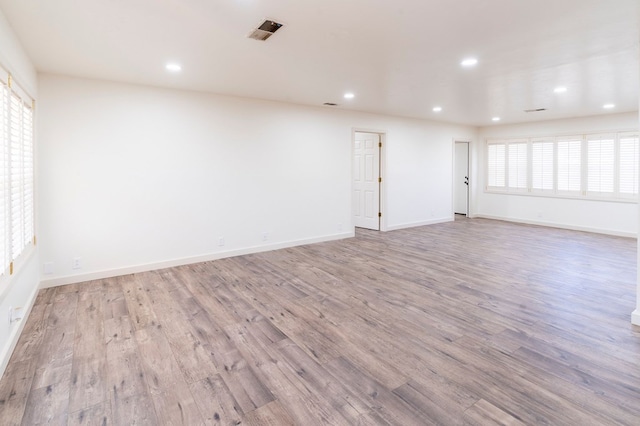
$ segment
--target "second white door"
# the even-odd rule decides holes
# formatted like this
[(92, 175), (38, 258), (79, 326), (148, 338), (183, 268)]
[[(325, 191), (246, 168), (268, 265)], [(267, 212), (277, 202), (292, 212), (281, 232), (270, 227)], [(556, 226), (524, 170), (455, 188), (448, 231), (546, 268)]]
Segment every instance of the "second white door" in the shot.
[(354, 163), (353, 168), (354, 192), (353, 196), (354, 210), (354, 223), (356, 227), (379, 230), (380, 228), (380, 134), (356, 132), (354, 140)]
[(469, 193), (469, 143), (463, 142), (455, 142), (454, 187), (454, 213), (468, 215)]

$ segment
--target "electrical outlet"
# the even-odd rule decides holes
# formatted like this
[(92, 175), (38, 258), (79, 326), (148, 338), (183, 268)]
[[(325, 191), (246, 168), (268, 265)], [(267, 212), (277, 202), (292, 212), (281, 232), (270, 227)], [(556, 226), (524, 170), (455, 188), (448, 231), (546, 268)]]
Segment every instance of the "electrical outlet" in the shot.
[(49, 275), (53, 273), (54, 265), (54, 263), (52, 262), (45, 262), (43, 265), (43, 272), (45, 275)]
[(72, 269), (77, 270), (82, 268), (81, 259), (80, 257), (77, 257), (73, 259), (72, 264)]
[(13, 323), (21, 320), (23, 316), (23, 308), (21, 307), (10, 307), (9, 310), (9, 323), (11, 324)]
[(218, 247), (219, 246), (221, 247), (225, 245), (225, 241), (224, 237), (219, 237), (218, 243)]
[(338, 223), (337, 228), (338, 231), (342, 231), (343, 227), (342, 223)]
[(268, 241), (269, 237), (269, 236), (268, 232), (263, 232), (262, 235), (262, 241)]

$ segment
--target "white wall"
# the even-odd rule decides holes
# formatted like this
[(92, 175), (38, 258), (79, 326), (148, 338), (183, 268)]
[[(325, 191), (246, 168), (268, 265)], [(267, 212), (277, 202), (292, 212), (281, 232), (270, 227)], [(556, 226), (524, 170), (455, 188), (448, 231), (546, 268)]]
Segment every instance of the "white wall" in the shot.
[[(38, 262), (38, 252), (34, 251), (16, 267), (14, 274), (10, 277), (4, 277), (0, 282), (0, 376), (3, 374), (13, 349), (16, 343), (25, 321), (9, 324), (8, 313), (10, 307), (23, 307), (23, 311), (29, 312), (37, 293), (39, 280)], [(19, 84), (32, 96), (36, 97), (37, 85), (36, 73), (34, 68), (1, 11), (0, 12), (0, 65), (12, 73), (15, 82)], [(39, 116), (36, 109), (36, 121)]]
[(480, 129), (478, 140), (474, 148), (477, 174), (476, 196), (474, 200), (473, 211), (475, 215), (479, 216), (576, 229), (626, 236), (636, 236), (638, 228), (638, 203), (587, 200), (490, 193), (485, 192), (485, 143), (487, 139), (498, 138), (544, 136), (618, 130), (638, 130), (638, 112), (633, 113), (609, 114), (597, 116), (510, 125), (484, 127)]
[[(391, 229), (415, 224), (451, 220), (452, 137), (476, 138), (474, 128), (337, 110), (63, 77), (40, 75), (39, 163), (41, 261), (53, 264), (53, 274), (43, 276), (43, 285), (52, 285), (310, 242), (353, 236), (351, 213), (351, 139), (353, 129), (379, 130), (386, 133), (385, 162), (386, 225)], [(82, 269), (72, 270), (72, 259), (81, 257)], [(225, 246), (218, 246), (220, 236), (225, 238)], [(268, 242), (262, 239), (262, 232), (268, 232)]]

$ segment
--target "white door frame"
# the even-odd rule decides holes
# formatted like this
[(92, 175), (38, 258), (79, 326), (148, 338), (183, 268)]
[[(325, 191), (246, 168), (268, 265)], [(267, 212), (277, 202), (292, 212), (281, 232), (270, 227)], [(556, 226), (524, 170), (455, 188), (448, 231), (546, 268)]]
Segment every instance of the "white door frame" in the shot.
[(467, 139), (458, 139), (454, 138), (452, 142), (452, 181), (451, 192), (452, 196), (451, 201), (451, 218), (455, 218), (455, 196), (456, 162), (455, 148), (457, 143), (466, 143), (468, 146), (468, 174), (469, 180), (467, 206), (467, 217), (472, 217), (472, 198), (473, 194), (472, 187), (473, 183), (472, 178), (472, 142)]
[(366, 128), (354, 127), (351, 132), (350, 149), (351, 174), (350, 175), (351, 186), (350, 207), (351, 229), (355, 229), (353, 210), (353, 204), (354, 184), (353, 180), (354, 156), (354, 145), (356, 132), (371, 133), (378, 134), (382, 145), (379, 152), (380, 156), (379, 160), (380, 164), (379, 174), (383, 178), (379, 186), (379, 198), (380, 212), (382, 215), (380, 218), (380, 231), (387, 232), (386, 203), (386, 150), (387, 134), (385, 130)]

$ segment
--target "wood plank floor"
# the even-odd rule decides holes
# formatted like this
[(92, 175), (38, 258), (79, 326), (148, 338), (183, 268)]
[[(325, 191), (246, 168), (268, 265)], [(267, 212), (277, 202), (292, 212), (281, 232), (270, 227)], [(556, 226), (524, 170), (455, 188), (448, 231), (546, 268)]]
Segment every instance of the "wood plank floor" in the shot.
[(0, 385), (0, 424), (128, 425), (133, 424), (166, 425), (459, 425), (640, 425), (640, 329), (629, 324), (635, 300), (636, 240), (487, 220), (462, 218), (454, 222), (386, 233), (359, 230), (354, 238), (42, 290)]

